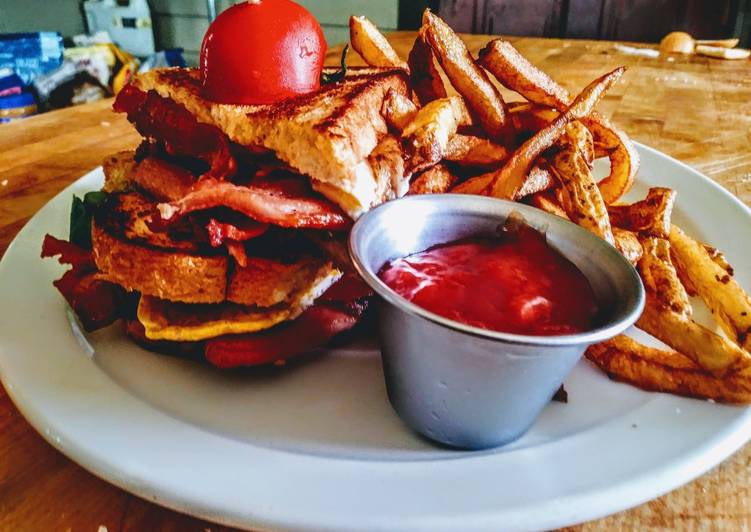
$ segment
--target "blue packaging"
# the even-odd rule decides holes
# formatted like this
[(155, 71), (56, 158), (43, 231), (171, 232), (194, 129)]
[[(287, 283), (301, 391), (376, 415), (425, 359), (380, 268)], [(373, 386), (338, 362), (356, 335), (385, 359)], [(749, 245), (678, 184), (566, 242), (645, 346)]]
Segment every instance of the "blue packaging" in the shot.
[(34, 32), (26, 33), (0, 34), (0, 68), (10, 68), (21, 78), (26, 85), (30, 84), (36, 76), (50, 71), (60, 66), (63, 58), (63, 38), (58, 32)]
[(34, 96), (28, 92), (21, 92), (23, 93), (0, 97), (0, 124), (9, 122), (30, 116), (37, 113), (37, 105)]
[(7, 68), (0, 68), (0, 97), (23, 93), (24, 85), (23, 80), (15, 74), (14, 70)]

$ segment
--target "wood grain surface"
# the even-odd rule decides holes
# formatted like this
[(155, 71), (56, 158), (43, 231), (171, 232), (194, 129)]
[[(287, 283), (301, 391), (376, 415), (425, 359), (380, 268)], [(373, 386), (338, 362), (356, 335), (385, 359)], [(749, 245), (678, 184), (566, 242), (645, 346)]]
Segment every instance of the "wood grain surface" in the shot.
[[(609, 42), (514, 38), (515, 45), (530, 59), (571, 90), (577, 90), (602, 73), (618, 65), (628, 65), (629, 71), (599, 107), (635, 139), (688, 163), (727, 188), (747, 204), (751, 204), (751, 61), (732, 62), (699, 57), (654, 58), (625, 53)], [(0, 390), (0, 530), (97, 531), (101, 525), (111, 531), (190, 530), (222, 530), (226, 528), (172, 512), (135, 497), (91, 475), (48, 445), (26, 422), (13, 405), (4, 390)], [(122, 116), (110, 113), (110, 100), (46, 114), (0, 127), (0, 255), (29, 218), (64, 187), (100, 163), (109, 152), (133, 148), (140, 138)], [(715, 469), (686, 486), (632, 510), (575, 527), (570, 530), (659, 529), (716, 530), (751, 528), (751, 444)], [(415, 33), (401, 32), (388, 36), (404, 58), (414, 40)], [(487, 41), (488, 36), (464, 37), (475, 54)], [(328, 54), (331, 65), (337, 62), (340, 49), (332, 49)]]

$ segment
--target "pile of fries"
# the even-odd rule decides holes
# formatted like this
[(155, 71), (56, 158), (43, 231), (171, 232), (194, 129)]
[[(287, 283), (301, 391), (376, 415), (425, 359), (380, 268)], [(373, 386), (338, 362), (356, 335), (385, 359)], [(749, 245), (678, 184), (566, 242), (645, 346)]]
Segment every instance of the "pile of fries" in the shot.
[[(428, 10), (406, 64), (374, 25), (362, 16), (350, 18), (351, 45), (370, 66), (403, 68), (409, 72), (414, 99), (390, 92), (381, 111), (391, 130), (377, 152), (400, 150), (405, 171), (412, 174), (410, 194), (451, 192), (484, 195), (527, 203), (568, 219), (594, 233), (616, 247), (638, 269), (647, 293), (646, 307), (636, 326), (666, 344), (666, 349), (648, 347), (624, 335), (589, 347), (586, 357), (614, 379), (646, 389), (733, 403), (751, 403), (751, 299), (733, 278), (733, 270), (721, 252), (695, 240), (670, 221), (677, 192), (666, 188), (651, 188), (644, 200), (622, 205), (618, 199), (630, 189), (639, 166), (638, 154), (629, 138), (593, 109), (605, 93), (626, 71), (620, 67), (593, 81), (575, 97), (527, 60), (508, 42), (498, 38), (488, 43), (476, 59), (446, 23)], [(719, 334), (695, 321), (689, 296), (700, 296), (723, 331)], [(598, 183), (592, 176), (593, 160), (603, 157), (610, 159), (610, 174)], [(506, 103), (489, 74), (505, 87), (523, 96), (525, 102)]]

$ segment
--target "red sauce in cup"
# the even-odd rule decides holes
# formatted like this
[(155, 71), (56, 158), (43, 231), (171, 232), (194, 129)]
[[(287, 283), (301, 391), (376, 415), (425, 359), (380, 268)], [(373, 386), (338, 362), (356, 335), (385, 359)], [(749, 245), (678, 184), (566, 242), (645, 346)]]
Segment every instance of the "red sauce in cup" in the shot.
[(547, 244), (544, 236), (531, 228), (525, 227), (513, 233), (504, 233), (499, 237), (474, 237), (436, 246), (422, 252), (391, 261), (380, 270), (379, 277), (402, 297), (431, 312), (462, 323), (494, 331), (528, 335), (562, 335), (586, 331), (593, 326), (597, 310), (592, 289), (587, 279), (575, 265)]

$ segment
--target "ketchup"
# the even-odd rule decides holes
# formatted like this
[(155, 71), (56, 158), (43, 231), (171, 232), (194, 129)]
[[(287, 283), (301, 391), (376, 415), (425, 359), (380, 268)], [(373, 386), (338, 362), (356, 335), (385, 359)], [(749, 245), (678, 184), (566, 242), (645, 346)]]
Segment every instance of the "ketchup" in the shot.
[(436, 314), (466, 324), (494, 331), (528, 335), (561, 335), (586, 331), (593, 326), (597, 309), (593, 292), (586, 277), (568, 260), (547, 244), (544, 235), (526, 226), (513, 233), (504, 233), (499, 237), (474, 237), (436, 246), (422, 252), (391, 261), (380, 270), (379, 277), (402, 297)]

